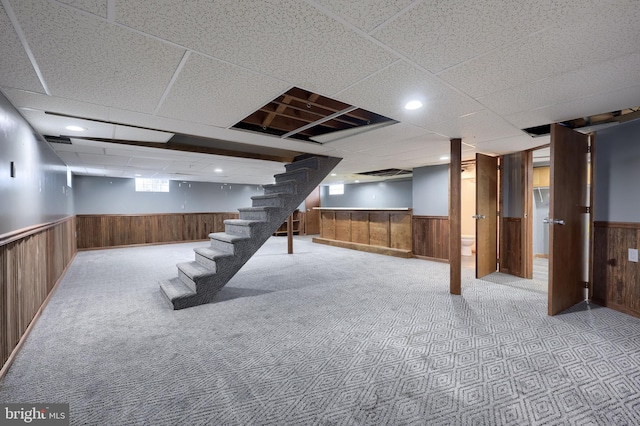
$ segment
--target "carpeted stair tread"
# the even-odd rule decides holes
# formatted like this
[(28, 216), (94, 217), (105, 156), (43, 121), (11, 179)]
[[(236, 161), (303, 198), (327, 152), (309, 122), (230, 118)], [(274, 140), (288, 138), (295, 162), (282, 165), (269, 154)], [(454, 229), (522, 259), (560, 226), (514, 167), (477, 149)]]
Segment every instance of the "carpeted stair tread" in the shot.
[(212, 239), (225, 242), (232, 244), (239, 241), (246, 240), (250, 239), (250, 237), (229, 234), (225, 232), (216, 232), (218, 233), (213, 233), (209, 234), (209, 238)]
[(176, 277), (169, 280), (164, 280), (160, 282), (161, 292), (171, 301), (182, 298), (191, 297), (197, 294), (186, 285), (178, 278)]
[(288, 193), (283, 193), (275, 193), (263, 195), (259, 195), (251, 196), (252, 201), (253, 200), (274, 199), (278, 199), (284, 196), (289, 196), (292, 194)]
[(303, 168), (314, 169), (314, 170), (318, 168), (318, 157), (312, 156), (307, 158), (301, 159), (285, 165), (285, 170), (288, 172), (296, 170)]
[(249, 227), (264, 223), (265, 223), (265, 221), (255, 220), (233, 219), (227, 219), (223, 221), (224, 224), (240, 226), (247, 226)]
[(200, 247), (198, 248), (194, 248), (194, 252), (195, 252), (204, 257), (213, 261), (223, 258), (228, 257), (233, 257), (233, 254), (219, 250), (214, 249), (209, 247)]
[(276, 183), (263, 185), (264, 194), (284, 193), (289, 194), (297, 194), (297, 182), (294, 180), (286, 180)]
[(288, 180), (299, 180), (295, 178), (304, 178), (300, 180), (306, 181), (308, 179), (309, 173), (312, 170), (308, 168), (301, 168), (279, 174), (275, 174), (274, 177), (276, 180), (276, 184)]
[(216, 272), (195, 261), (189, 262), (183, 262), (177, 264), (178, 270), (181, 271), (189, 278), (193, 281), (197, 280), (199, 278), (206, 276), (214, 275)]

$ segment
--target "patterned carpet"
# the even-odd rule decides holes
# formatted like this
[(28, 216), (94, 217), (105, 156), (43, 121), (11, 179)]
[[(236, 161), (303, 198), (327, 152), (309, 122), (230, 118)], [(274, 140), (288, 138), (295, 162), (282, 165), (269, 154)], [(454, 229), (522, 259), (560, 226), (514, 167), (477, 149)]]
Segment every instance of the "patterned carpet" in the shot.
[(546, 315), (546, 294), (516, 286), (473, 279), (473, 270), (463, 270), (463, 298), (448, 294), (448, 265), (415, 259), (401, 259), (314, 244), (303, 238), (295, 238), (295, 255), (286, 255), (286, 238), (271, 238), (221, 292), (218, 303), (173, 312), (160, 297), (157, 280), (176, 275), (175, 262), (192, 260), (195, 243), (80, 252), (5, 379), (0, 384), (0, 402), (70, 402), (72, 424), (105, 425), (595, 425), (640, 425), (640, 320), (608, 309), (584, 304), (554, 318)]

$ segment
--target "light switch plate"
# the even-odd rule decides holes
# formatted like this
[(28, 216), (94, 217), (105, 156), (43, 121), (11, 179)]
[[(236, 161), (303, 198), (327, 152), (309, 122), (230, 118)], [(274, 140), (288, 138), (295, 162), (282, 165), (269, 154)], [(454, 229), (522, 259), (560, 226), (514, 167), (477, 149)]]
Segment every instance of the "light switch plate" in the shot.
[(638, 249), (634, 249), (630, 248), (628, 250), (628, 260), (631, 262), (638, 262)]

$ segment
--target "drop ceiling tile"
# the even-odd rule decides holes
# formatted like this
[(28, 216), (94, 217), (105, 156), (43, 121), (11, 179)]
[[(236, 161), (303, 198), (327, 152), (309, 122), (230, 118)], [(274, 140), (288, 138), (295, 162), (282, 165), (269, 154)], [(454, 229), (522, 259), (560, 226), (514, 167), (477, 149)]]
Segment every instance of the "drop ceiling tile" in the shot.
[(533, 2), (529, 0), (517, 0), (506, 3), (500, 0), (485, 0), (479, 1), (457, 0), (440, 1), (436, 0), (428, 0), (374, 33), (374, 37), (405, 55), (434, 73), (491, 51), (497, 47), (505, 45), (542, 29), (563, 18), (564, 14), (574, 12), (577, 7), (585, 7), (584, 1), (573, 0), (562, 2), (551, 0), (542, 0)]
[(3, 92), (15, 107), (45, 111), (104, 120), (108, 118), (109, 108), (102, 106), (53, 96), (22, 90), (7, 88), (3, 88)]
[[(402, 122), (406, 122), (425, 127), (438, 122), (452, 120), (464, 115), (484, 109), (478, 102), (463, 94), (459, 93), (430, 73), (421, 70), (405, 62), (401, 61), (365, 80), (337, 94), (335, 98), (353, 105), (365, 105), (368, 110), (378, 113)], [(408, 111), (403, 107), (411, 99), (420, 99), (424, 105), (421, 109)]]
[(87, 164), (93, 165), (116, 166), (124, 166), (129, 162), (129, 157), (125, 157), (105, 155), (99, 155), (84, 153), (78, 153), (78, 156)]
[(229, 127), (290, 88), (288, 84), (227, 63), (212, 59), (193, 53), (189, 57), (157, 115), (222, 127)]
[(488, 110), (483, 110), (457, 119), (436, 124), (430, 127), (431, 130), (442, 135), (446, 135), (449, 139), (454, 138), (462, 138), (465, 143), (475, 145), (476, 143), (507, 136), (514, 136), (522, 134), (522, 131), (498, 115)]
[(578, 70), (554, 76), (548, 78), (487, 95), (478, 99), (484, 105), (500, 114), (510, 114), (540, 108), (617, 90), (625, 87), (634, 86), (640, 83), (640, 54), (632, 54), (582, 68)]
[(476, 147), (476, 152), (480, 153), (500, 155), (501, 154), (506, 154), (530, 149), (544, 145), (549, 143), (549, 137), (542, 136), (542, 137), (533, 138), (527, 135), (522, 135), (520, 136), (511, 137), (479, 143)]
[(200, 171), (206, 167), (208, 164), (195, 161), (173, 161), (168, 167), (169, 169), (178, 171), (183, 172), (195, 172)]
[(588, 8), (578, 8), (583, 18), (572, 20), (571, 25), (552, 25), (545, 30), (496, 49), (459, 66), (440, 73), (440, 77), (474, 98), (574, 70), (584, 66), (639, 52), (640, 28), (640, 9), (635, 2), (615, 1), (617, 2), (600, 2)]
[(132, 156), (129, 161), (128, 166), (136, 168), (149, 169), (160, 170), (166, 167), (171, 164), (171, 160), (162, 160), (146, 158)]
[(4, 8), (0, 8), (0, 41), (0, 58), (11, 58), (11, 60), (3, 59), (0, 63), (0, 85), (9, 88), (15, 88), (44, 93), (44, 89), (22, 45)]
[[(22, 114), (38, 133), (44, 135), (61, 136), (59, 135), (75, 136), (104, 138), (111, 138), (113, 135), (113, 125), (88, 120), (84, 120), (53, 115), (46, 114), (42, 111), (38, 110), (21, 110)], [(70, 125), (76, 125), (87, 129), (83, 132), (77, 132), (65, 129)]]
[(406, 123), (397, 123), (392, 125), (339, 140), (323, 144), (334, 149), (339, 149), (350, 152), (356, 152), (368, 149), (375, 146), (383, 145), (388, 146), (402, 140), (430, 134), (431, 132), (420, 127)]
[(84, 164), (83, 162), (77, 154), (76, 152), (72, 152), (66, 151), (56, 150), (56, 153), (60, 159), (62, 159), (66, 165), (71, 166), (81, 166)]
[(529, 111), (525, 111), (505, 116), (505, 118), (519, 128), (527, 128), (552, 123), (565, 121), (618, 110), (626, 108), (637, 107), (640, 99), (640, 85), (619, 90), (575, 100), (569, 102), (557, 104)]
[(383, 157), (387, 159), (392, 159), (403, 158), (402, 154), (415, 151), (421, 149), (430, 149), (445, 143), (449, 147), (449, 141), (445, 138), (439, 135), (433, 134), (426, 135), (400, 141), (394, 142), (392, 149), (388, 146), (379, 146), (361, 151), (359, 152), (376, 157)]
[(276, 2), (252, 2), (250, 7), (236, 0), (222, 0), (215, 2), (182, 2), (179, 9), (173, 3), (162, 0), (148, 0), (143, 2), (122, 1), (117, 4), (117, 20), (123, 24), (190, 48), (194, 50), (286, 81), (290, 84), (316, 93), (329, 95), (361, 79), (398, 59), (382, 47), (363, 37), (326, 15), (308, 3), (296, 0), (284, 0)]
[(151, 142), (166, 143), (173, 137), (173, 133), (164, 132), (127, 126), (115, 125), (114, 134), (114, 139), (123, 140), (128, 140), (146, 142)]
[(11, 2), (51, 93), (56, 96), (143, 112), (153, 112), (183, 55), (184, 50), (118, 27), (52, 2), (15, 1)]
[(58, 0), (60, 2), (94, 14), (106, 18), (107, 16), (107, 0)]
[(67, 152), (84, 153), (100, 155), (105, 154), (104, 148), (84, 145), (80, 143), (78, 139), (71, 138), (71, 144), (66, 144), (50, 143), (50, 146), (57, 152)]
[(365, 32), (369, 32), (385, 22), (400, 12), (406, 7), (415, 2), (415, 0), (315, 0), (316, 3), (320, 4), (329, 10)]

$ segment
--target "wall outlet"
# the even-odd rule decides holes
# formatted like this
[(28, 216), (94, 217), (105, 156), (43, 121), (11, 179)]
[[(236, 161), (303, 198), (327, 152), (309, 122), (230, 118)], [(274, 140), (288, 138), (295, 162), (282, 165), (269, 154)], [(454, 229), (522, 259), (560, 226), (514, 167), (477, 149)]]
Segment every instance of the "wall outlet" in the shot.
[(630, 248), (628, 250), (628, 260), (631, 262), (638, 262), (638, 249), (634, 249)]

